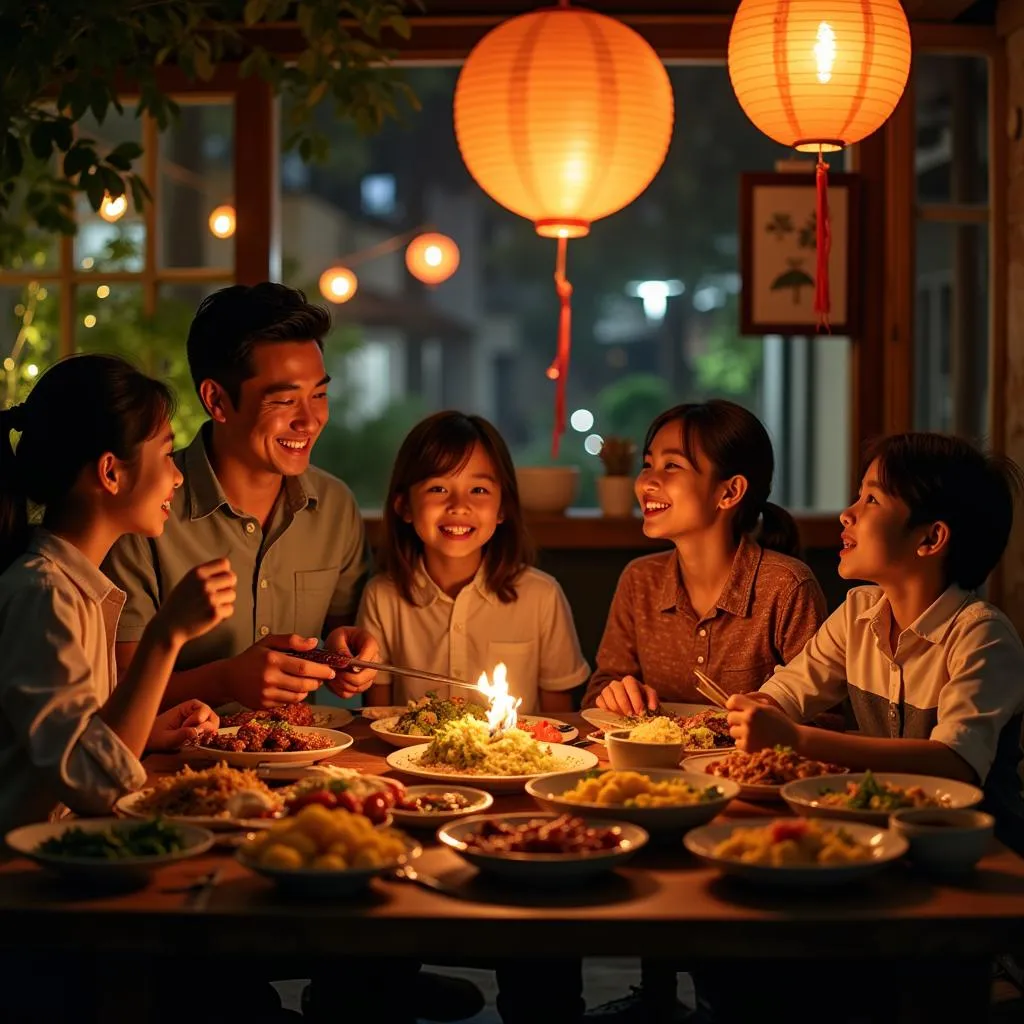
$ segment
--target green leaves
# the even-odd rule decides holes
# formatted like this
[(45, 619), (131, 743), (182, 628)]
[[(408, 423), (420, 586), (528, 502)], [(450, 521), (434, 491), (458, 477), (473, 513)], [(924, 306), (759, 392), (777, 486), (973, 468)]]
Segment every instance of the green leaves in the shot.
[[(74, 232), (74, 194), (82, 191), (97, 210), (105, 194), (129, 191), (138, 209), (149, 193), (132, 168), (143, 152), (136, 143), (122, 143), (105, 154), (93, 139), (75, 138), (75, 127), (89, 112), (102, 125), (113, 111), (124, 112), (116, 91), (121, 80), (138, 84), (137, 116), (151, 116), (161, 132), (167, 129), (179, 111), (178, 104), (157, 85), (156, 68), (175, 65), (196, 81), (211, 81), (220, 65), (229, 61), (242, 78), (256, 74), (287, 100), (291, 112), (287, 146), (296, 149), (305, 161), (324, 161), (329, 155), (329, 140), (317, 127), (312, 113), (328, 102), (335, 119), (354, 121), (363, 133), (374, 132), (386, 121), (420, 105), (392, 63), (395, 54), (378, 42), (389, 36), (408, 39), (412, 29), (404, 11), (422, 7), (418, 0), (218, 0), (63, 0), (58, 4), (41, 4), (33, 0), (6, 0), (0, 36), (0, 203), (0, 264), (5, 263), (23, 226), (14, 225), (10, 196), (12, 184), (22, 184), (28, 163), (48, 165), (45, 174), (34, 172), (19, 209), (30, 225), (49, 231)], [(300, 52), (282, 57), (255, 43), (248, 30), (294, 18), (304, 43)]]

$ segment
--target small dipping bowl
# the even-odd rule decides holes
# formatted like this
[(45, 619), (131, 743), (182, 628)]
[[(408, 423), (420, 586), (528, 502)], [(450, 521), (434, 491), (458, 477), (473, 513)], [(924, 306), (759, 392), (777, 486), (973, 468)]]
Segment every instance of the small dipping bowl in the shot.
[(890, 828), (908, 841), (910, 858), (920, 867), (935, 874), (950, 875), (964, 874), (973, 869), (990, 845), (994, 830), (994, 818), (987, 813), (972, 809), (909, 808), (894, 812), (890, 817)]
[(605, 737), (609, 760), (612, 768), (618, 770), (647, 769), (645, 768), (678, 769), (681, 760), (684, 743), (662, 743), (631, 740), (629, 736), (631, 728), (606, 730)]

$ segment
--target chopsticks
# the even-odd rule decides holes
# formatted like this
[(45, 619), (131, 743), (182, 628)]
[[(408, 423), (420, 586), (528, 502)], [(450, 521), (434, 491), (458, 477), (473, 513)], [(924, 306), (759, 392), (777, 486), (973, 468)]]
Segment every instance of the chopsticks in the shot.
[(406, 677), (422, 679), (444, 685), (460, 687), (479, 692), (476, 685), (452, 677), (423, 670), (398, 667), (393, 665), (353, 658), (347, 661), (346, 667), (358, 669), (369, 669)]
[(717, 683), (699, 669), (694, 669), (694, 674), (698, 681), (696, 685), (696, 689), (711, 702), (724, 709), (726, 708), (729, 695), (719, 687)]

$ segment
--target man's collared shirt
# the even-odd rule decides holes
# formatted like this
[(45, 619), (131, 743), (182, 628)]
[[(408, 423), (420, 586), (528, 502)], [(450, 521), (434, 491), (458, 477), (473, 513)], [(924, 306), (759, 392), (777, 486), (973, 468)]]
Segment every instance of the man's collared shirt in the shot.
[(321, 637), (327, 617), (353, 620), (369, 565), (364, 526), (355, 498), (343, 482), (313, 466), (298, 477), (288, 477), (264, 531), (259, 520), (231, 507), (209, 462), (204, 426), (189, 446), (174, 455), (185, 480), (174, 496), (169, 519), (161, 537), (124, 536), (114, 547), (103, 568), (128, 593), (117, 636), (119, 642), (138, 642), (149, 621), (177, 583), (196, 565), (227, 555), (238, 578), (237, 599), (233, 616), (185, 646), (176, 666), (180, 671), (237, 655), (269, 634), (293, 633)]
[(1020, 757), (1020, 716), (1024, 709), (1024, 646), (1008, 618), (994, 606), (952, 585), (919, 618), (900, 633), (895, 651), (890, 649), (891, 605), (879, 586), (852, 588), (842, 606), (832, 614), (802, 654), (773, 675), (761, 689), (776, 700), (791, 717), (804, 721), (849, 696), (861, 732), (869, 736), (936, 740), (957, 751), (985, 784), (1003, 742), (1008, 756), (1016, 752), (1011, 771)]
[(0, 576), (0, 780), (0, 831), (45, 819), (61, 803), (82, 814), (103, 814), (117, 798), (144, 785), (146, 776), (141, 763), (97, 714), (117, 684), (112, 648), (124, 594), (74, 546), (42, 529), (36, 529), (26, 552)]
[(584, 698), (584, 707), (593, 706), (602, 688), (629, 674), (655, 690), (662, 701), (707, 703), (695, 688), (694, 669), (700, 668), (729, 693), (743, 693), (758, 689), (775, 667), (792, 659), (811, 638), (827, 614), (824, 596), (809, 567), (799, 560), (759, 546), (745, 537), (735, 553), (731, 574), (714, 608), (702, 617), (694, 611), (683, 583), (676, 550), (642, 557), (627, 565), (618, 582), (597, 656), (597, 666)]
[[(443, 592), (421, 566), (414, 581), (412, 604), (405, 600), (389, 577), (375, 576), (366, 587), (357, 621), (377, 639), (384, 663), (438, 672), (475, 684), (483, 671), (490, 677), (497, 663), (505, 663), (510, 692), (522, 698), (521, 712), (528, 714), (538, 711), (540, 691), (565, 691), (587, 680), (589, 668), (581, 653), (572, 614), (561, 587), (554, 578), (534, 568), (525, 568), (516, 581), (517, 599), (506, 604), (486, 586), (484, 566), (454, 599)], [(396, 703), (423, 696), (431, 690), (447, 696), (444, 686), (407, 678), (394, 680), (381, 672), (375, 682), (394, 684), (393, 697)], [(451, 696), (468, 696), (453, 690)]]

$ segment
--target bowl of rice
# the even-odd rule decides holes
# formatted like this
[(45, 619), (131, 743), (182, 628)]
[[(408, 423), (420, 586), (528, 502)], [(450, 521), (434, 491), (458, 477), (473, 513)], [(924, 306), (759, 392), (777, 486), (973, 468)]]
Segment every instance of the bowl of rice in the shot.
[(607, 731), (605, 735), (610, 764), (616, 770), (642, 769), (649, 768), (676, 769), (679, 765), (685, 744), (684, 732), (674, 720), (665, 716), (656, 716), (630, 728)]

